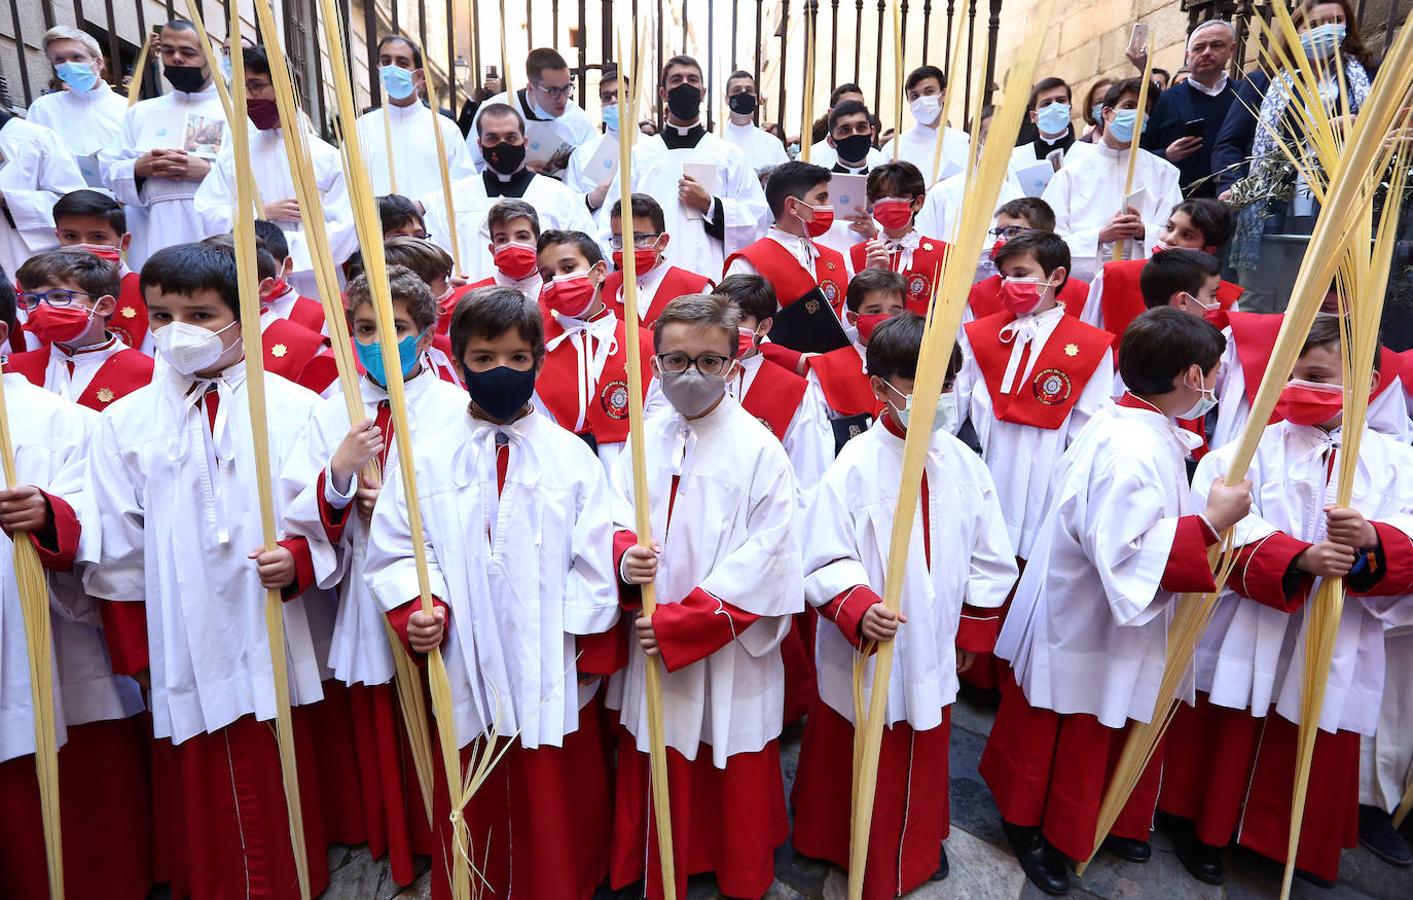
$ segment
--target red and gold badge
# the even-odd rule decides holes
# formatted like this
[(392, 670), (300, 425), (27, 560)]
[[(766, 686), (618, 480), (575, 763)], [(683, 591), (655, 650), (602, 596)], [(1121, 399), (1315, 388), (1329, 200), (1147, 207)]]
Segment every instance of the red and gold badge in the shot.
[(1073, 389), (1073, 384), (1069, 376), (1061, 370), (1053, 368), (1048, 368), (1037, 373), (1032, 385), (1035, 397), (1038, 402), (1045, 405), (1055, 405), (1063, 402), (1069, 398)]
[(629, 392), (627, 382), (620, 379), (606, 383), (600, 392), (600, 403), (605, 413), (612, 419), (620, 420), (628, 418)]

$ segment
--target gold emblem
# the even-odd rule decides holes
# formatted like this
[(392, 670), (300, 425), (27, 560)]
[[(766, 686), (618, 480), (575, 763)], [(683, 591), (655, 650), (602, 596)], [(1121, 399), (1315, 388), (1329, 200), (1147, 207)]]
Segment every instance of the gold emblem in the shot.
[(114, 393), (111, 389), (104, 387), (98, 390), (96, 394), (97, 399), (102, 403), (110, 403), (114, 398)]
[(1064, 348), (1065, 355), (1069, 357), (1076, 357), (1079, 353), (1079, 347), (1074, 343), (1069, 343)]
[(830, 271), (835, 270), (837, 266), (835, 262), (831, 260), (826, 261), (826, 269)]
[(929, 252), (933, 250), (933, 244), (930, 242), (923, 242), (921, 245), (921, 249)]
[(811, 315), (816, 314), (819, 309), (819, 305), (818, 301), (814, 299), (810, 299), (805, 302), (805, 308), (807, 313)]
[(137, 312), (133, 306), (124, 306), (121, 310), (121, 315), (125, 318), (132, 319), (137, 317)]
[(287, 346), (281, 343), (279, 344), (275, 344), (271, 349), (271, 356), (278, 358), (282, 358), (288, 354)]

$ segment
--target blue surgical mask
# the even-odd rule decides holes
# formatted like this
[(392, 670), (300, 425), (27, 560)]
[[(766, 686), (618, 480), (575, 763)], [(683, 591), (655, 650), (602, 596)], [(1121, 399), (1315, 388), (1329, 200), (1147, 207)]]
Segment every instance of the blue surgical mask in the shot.
[(1106, 131), (1118, 142), (1123, 143), (1132, 142), (1134, 135), (1138, 113), (1137, 109), (1116, 110), (1115, 115), (1108, 125)]
[(57, 77), (74, 91), (80, 93), (89, 92), (97, 82), (97, 76), (92, 64), (66, 62), (58, 64), (55, 68)]
[(1308, 30), (1300, 35), (1300, 41), (1303, 49), (1308, 57), (1312, 59), (1326, 59), (1334, 55), (1335, 49), (1344, 41), (1347, 31), (1346, 26), (1341, 23), (1327, 23)]
[[(386, 387), (387, 382), (380, 342), (376, 341), (366, 344), (354, 340), (354, 347), (366, 373), (380, 386)], [(398, 352), (403, 379), (407, 378), (418, 363), (419, 354), (415, 346), (424, 333), (408, 335), (398, 341)]]
[(219, 61), (219, 67), (225, 81), (228, 83), (232, 80), (232, 64), (230, 55), (228, 51), (223, 51), (220, 56)]
[(1037, 126), (1041, 132), (1052, 135), (1059, 134), (1067, 130), (1071, 117), (1071, 106), (1067, 103), (1056, 102), (1043, 107), (1037, 110)]
[(381, 66), (380, 72), (381, 81), (384, 89), (392, 100), (404, 100), (413, 95), (415, 88), (412, 71), (396, 66)]
[(1094, 104), (1091, 108), (1091, 117), (1095, 123), (1102, 122), (1103, 103), (1099, 102)]
[(619, 133), (620, 126), (619, 113), (619, 108), (617, 104), (603, 107), (602, 112), (602, 119), (609, 132), (615, 134)]

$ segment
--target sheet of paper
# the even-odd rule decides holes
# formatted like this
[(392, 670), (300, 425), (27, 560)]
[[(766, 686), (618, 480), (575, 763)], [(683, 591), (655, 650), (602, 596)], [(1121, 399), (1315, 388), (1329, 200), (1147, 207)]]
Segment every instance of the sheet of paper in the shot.
[(1146, 202), (1146, 190), (1141, 188), (1127, 196), (1125, 203), (1126, 208), (1131, 209), (1141, 216)]
[(856, 219), (867, 218), (868, 214), (867, 208), (866, 175), (838, 173), (831, 176), (829, 187), (830, 199), (835, 211), (836, 218), (847, 219)]
[[(714, 197), (719, 196), (719, 170), (717, 166), (710, 163), (695, 163), (689, 162), (683, 164), (683, 175), (692, 178), (703, 186), (709, 195)], [(702, 219), (702, 213), (694, 208), (687, 207), (687, 217), (693, 219)]]
[(590, 180), (597, 184), (601, 184), (612, 180), (617, 171), (620, 158), (620, 142), (610, 136), (606, 136), (588, 162), (585, 170)]
[(572, 148), (554, 128), (551, 122), (527, 121), (525, 130), (526, 134), (526, 163), (544, 163), (563, 151)]
[(1016, 169), (1012, 174), (1026, 196), (1033, 197), (1040, 197), (1055, 173), (1055, 169), (1049, 159), (1043, 159)]
[(181, 146), (189, 154), (208, 159), (214, 159), (222, 148), (226, 132), (226, 123), (219, 117), (202, 115), (195, 113), (186, 113)]

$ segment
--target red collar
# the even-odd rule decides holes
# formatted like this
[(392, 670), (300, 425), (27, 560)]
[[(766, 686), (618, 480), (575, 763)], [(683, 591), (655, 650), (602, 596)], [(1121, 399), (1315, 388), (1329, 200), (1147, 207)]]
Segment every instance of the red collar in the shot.
[(1117, 402), (1117, 405), (1121, 407), (1151, 411), (1156, 412), (1166, 418), (1166, 414), (1154, 404), (1146, 400), (1136, 396), (1127, 390)]
[(891, 409), (886, 409), (879, 414), (883, 423), (883, 427), (891, 434), (901, 439), (906, 440), (906, 432), (897, 423), (894, 417), (891, 413)]

